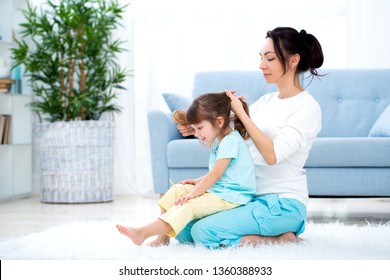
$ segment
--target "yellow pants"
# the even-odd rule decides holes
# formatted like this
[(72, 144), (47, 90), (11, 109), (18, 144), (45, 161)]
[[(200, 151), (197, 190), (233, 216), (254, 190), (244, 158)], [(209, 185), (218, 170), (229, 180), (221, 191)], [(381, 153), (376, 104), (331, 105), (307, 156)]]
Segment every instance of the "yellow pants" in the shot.
[(189, 193), (194, 187), (194, 185), (187, 185), (177, 184), (171, 187), (167, 192), (158, 202), (159, 206), (167, 211), (159, 217), (162, 220), (170, 225), (174, 229), (166, 234), (169, 236), (174, 237), (191, 221), (195, 219), (199, 219), (212, 214), (237, 207), (240, 205), (223, 200), (216, 194), (207, 192), (200, 196), (190, 200), (186, 203), (182, 205), (174, 205), (174, 203), (179, 197)]

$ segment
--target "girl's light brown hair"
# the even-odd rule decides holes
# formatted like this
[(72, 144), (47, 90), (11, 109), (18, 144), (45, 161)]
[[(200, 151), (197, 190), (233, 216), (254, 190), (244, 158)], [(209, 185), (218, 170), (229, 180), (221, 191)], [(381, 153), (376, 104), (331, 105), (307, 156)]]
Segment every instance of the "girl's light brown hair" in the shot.
[[(237, 117), (231, 109), (231, 99), (227, 96), (225, 92), (219, 92), (217, 93), (209, 93), (203, 94), (199, 96), (193, 101), (191, 105), (188, 109), (186, 115), (187, 122), (190, 124), (195, 124), (199, 123), (204, 120), (208, 121), (214, 125), (216, 125), (217, 117), (222, 117), (224, 121), (223, 127), (221, 129), (222, 132), (226, 131), (229, 126), (232, 120), (234, 124), (234, 129), (237, 130), (244, 139), (248, 139), (249, 135), (240, 119)], [(249, 116), (249, 107), (245, 101), (241, 100), (245, 111)]]

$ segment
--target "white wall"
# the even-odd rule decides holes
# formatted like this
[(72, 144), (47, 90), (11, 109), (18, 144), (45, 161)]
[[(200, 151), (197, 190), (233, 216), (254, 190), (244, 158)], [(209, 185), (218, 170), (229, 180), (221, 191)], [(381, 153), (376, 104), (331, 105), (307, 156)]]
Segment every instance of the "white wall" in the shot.
[(347, 7), (347, 68), (390, 68), (390, 55), (389, 51), (390, 41), (390, 2), (386, 0), (349, 0)]

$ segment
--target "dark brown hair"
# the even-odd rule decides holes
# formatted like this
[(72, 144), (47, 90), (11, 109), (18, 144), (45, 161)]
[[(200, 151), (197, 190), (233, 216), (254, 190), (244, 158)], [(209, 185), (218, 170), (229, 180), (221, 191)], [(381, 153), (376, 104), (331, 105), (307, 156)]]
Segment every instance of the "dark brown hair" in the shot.
[(273, 30), (267, 32), (266, 38), (271, 38), (274, 44), (276, 55), (283, 65), (284, 73), (287, 71), (287, 60), (289, 56), (296, 54), (300, 54), (300, 60), (297, 67), (297, 74), (308, 71), (310, 72), (312, 76), (317, 76), (319, 75), (316, 69), (322, 66), (324, 59), (322, 48), (318, 40), (312, 34), (308, 34), (305, 30), (298, 31), (290, 27), (278, 27)]
[[(235, 122), (234, 123), (234, 129), (237, 130), (244, 139), (248, 139), (249, 135), (240, 119), (232, 112), (231, 107), (231, 99), (227, 96), (225, 92), (221, 92), (217, 93), (209, 93), (203, 94), (194, 99), (190, 107), (188, 108), (186, 116), (187, 122), (190, 124), (197, 124), (205, 120), (216, 126), (216, 121), (217, 117), (222, 117), (224, 120), (224, 124), (221, 130), (221, 134), (225, 132), (229, 126), (231, 121)], [(249, 116), (249, 107), (245, 101), (241, 100), (245, 111)]]

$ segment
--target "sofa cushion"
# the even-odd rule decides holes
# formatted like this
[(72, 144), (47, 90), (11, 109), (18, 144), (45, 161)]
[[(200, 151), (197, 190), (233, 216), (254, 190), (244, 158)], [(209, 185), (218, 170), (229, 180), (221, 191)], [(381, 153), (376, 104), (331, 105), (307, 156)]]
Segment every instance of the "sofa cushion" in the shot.
[(376, 121), (370, 131), (368, 136), (371, 137), (390, 137), (390, 106), (389, 104)]
[(334, 168), (341, 167), (390, 167), (390, 138), (384, 138), (352, 137), (344, 137), (340, 138), (334, 137), (319, 137), (314, 142), (307, 161), (305, 167), (330, 167)]
[[(316, 139), (311, 150), (307, 161), (305, 167), (328, 167), (332, 168), (343, 167), (390, 167), (390, 142), (388, 138), (367, 138), (361, 137), (339, 138), (323, 138), (321, 137)], [(168, 145), (167, 156), (168, 166), (175, 168), (207, 168), (210, 151), (209, 149), (201, 145), (198, 139), (188, 139), (184, 140), (171, 140)]]
[(178, 94), (170, 93), (162, 93), (163, 97), (168, 107), (171, 111), (172, 112), (176, 110), (185, 110), (189, 107), (191, 103), (191, 99), (187, 97)]

